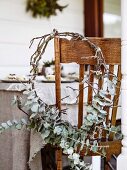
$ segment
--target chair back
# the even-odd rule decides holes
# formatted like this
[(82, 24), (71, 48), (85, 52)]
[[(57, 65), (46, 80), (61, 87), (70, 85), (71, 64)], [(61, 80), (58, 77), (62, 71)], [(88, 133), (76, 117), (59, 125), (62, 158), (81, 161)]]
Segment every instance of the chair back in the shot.
[[(79, 90), (78, 111), (78, 127), (80, 128), (83, 122), (84, 102), (84, 83), (83, 85), (82, 81), (84, 78), (85, 69), (85, 65), (89, 65), (88, 67), (89, 71), (89, 80), (90, 84), (88, 86), (87, 91), (88, 89), (87, 102), (91, 104), (93, 94), (93, 90), (92, 85), (94, 82), (94, 74), (90, 74), (90, 73), (94, 71), (94, 68), (97, 62), (96, 58), (94, 57), (95, 53), (95, 51), (90, 46), (88, 42), (86, 41), (79, 40), (75, 40), (73, 39), (69, 40), (65, 38), (60, 38), (56, 36), (54, 40), (55, 56), (55, 73), (56, 93), (56, 104), (59, 109), (61, 109), (61, 63), (71, 63), (75, 62), (75, 63), (79, 64)], [(101, 48), (106, 64), (109, 68), (109, 71), (116, 74), (119, 80), (121, 80), (121, 47), (121, 42), (119, 38), (89, 38), (90, 42), (94, 43), (97, 46)], [(111, 112), (111, 116), (109, 119), (109, 113), (110, 109), (109, 108), (105, 108), (108, 113), (107, 118), (107, 123), (111, 122), (111, 125), (115, 126), (116, 122), (117, 107), (113, 107)], [(118, 104), (118, 100), (120, 92), (120, 81), (118, 81), (117, 85), (116, 94), (114, 98), (114, 101), (113, 106), (117, 106)], [(100, 89), (103, 84), (103, 83), (102, 79), (99, 79), (98, 82)], [(112, 134), (108, 137), (111, 138), (108, 140), (113, 140), (113, 134)], [(117, 75), (116, 73), (116, 69), (114, 70), (115, 66), (117, 69)], [(112, 75), (110, 78), (112, 79)], [(106, 138), (106, 133), (105, 136)]]

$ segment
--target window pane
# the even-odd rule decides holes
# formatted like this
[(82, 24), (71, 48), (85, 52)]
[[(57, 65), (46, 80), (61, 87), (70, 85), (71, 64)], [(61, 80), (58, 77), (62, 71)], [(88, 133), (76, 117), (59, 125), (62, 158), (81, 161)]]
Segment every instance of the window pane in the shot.
[(121, 35), (121, 1), (119, 0), (104, 0), (104, 12), (103, 16), (104, 26), (104, 37), (120, 37)]

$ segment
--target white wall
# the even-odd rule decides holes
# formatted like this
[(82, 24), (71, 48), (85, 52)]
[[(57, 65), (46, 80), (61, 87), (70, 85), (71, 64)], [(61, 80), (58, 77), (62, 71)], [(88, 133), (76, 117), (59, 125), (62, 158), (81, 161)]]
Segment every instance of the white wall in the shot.
[[(25, 8), (26, 7), (25, 0), (0, 0), (0, 78), (10, 73), (23, 74), (29, 74), (29, 62), (30, 56), (32, 53), (34, 49), (29, 49), (30, 40), (34, 37), (43, 35), (43, 34), (52, 32), (53, 28), (55, 28), (59, 30), (60, 31), (67, 31), (78, 32), (82, 34), (83, 34), (83, 0), (61, 0), (58, 2), (62, 5), (70, 4), (69, 5), (66, 9), (65, 8), (61, 14), (59, 11), (57, 16), (54, 16), (49, 19), (43, 18), (33, 19), (35, 18), (31, 17), (30, 13), (26, 13)], [(45, 60), (49, 59), (53, 57), (53, 49), (52, 45), (50, 45), (45, 54), (44, 59)]]

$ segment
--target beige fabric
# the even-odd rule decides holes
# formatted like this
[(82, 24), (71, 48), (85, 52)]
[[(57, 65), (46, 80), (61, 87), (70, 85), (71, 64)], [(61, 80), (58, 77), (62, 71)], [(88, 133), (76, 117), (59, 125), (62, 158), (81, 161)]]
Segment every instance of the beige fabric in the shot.
[(30, 144), (30, 149), (31, 147), (30, 152), (29, 163), (30, 169), (35, 170), (42, 170), (41, 157), (40, 149), (44, 147), (44, 142), (41, 137), (39, 133), (35, 133), (34, 131), (31, 131)]
[[(29, 131), (24, 128), (21, 130), (16, 130), (14, 129), (5, 131), (3, 134), (0, 134), (0, 170), (30, 170), (28, 169), (35, 170), (42, 170), (41, 157), (40, 149), (45, 146), (40, 135), (36, 133), (32, 132)], [(8, 91), (0, 89), (0, 123), (5, 122), (8, 120), (14, 120), (12, 119), (20, 120), (20, 118), (27, 116), (16, 107), (12, 106), (11, 103), (12, 100), (14, 95), (22, 95), (21, 92)], [(30, 169), (29, 167), (29, 163), (27, 162), (30, 162)]]
[[(27, 131), (23, 129), (20, 131), (16, 130), (12, 129), (14, 130), (7, 130), (5, 133), (1, 134), (0, 135), (0, 170), (28, 170), (28, 164), (27, 164), (29, 157), (29, 143), (30, 133)], [(1, 122), (5, 122), (8, 120), (19, 119), (25, 115), (21, 112), (15, 107), (11, 106), (11, 101), (14, 94), (19, 94), (20, 96), (20, 93), (10, 92), (4, 91), (0, 91), (0, 124)]]

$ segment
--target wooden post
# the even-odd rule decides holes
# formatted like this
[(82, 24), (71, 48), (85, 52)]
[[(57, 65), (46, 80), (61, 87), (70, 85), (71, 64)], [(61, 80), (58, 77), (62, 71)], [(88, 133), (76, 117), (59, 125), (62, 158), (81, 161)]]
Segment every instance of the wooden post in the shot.
[[(58, 36), (56, 39), (56, 36), (54, 40), (55, 48), (55, 83), (56, 99), (56, 108), (57, 106), (60, 111), (61, 109), (61, 74), (60, 59), (60, 44)], [(62, 170), (62, 149), (58, 148), (56, 152), (56, 156), (57, 170)]]
[(103, 37), (103, 0), (84, 0), (84, 35), (88, 37)]
[(127, 14), (127, 0), (121, 0), (121, 19), (122, 17), (121, 32), (121, 64), (122, 80), (121, 85), (122, 91), (121, 93), (122, 97), (121, 95), (122, 104), (121, 102), (122, 107), (121, 112), (121, 125), (123, 137), (122, 143), (121, 154), (118, 156), (117, 161), (117, 170), (127, 170), (127, 22), (126, 18)]

